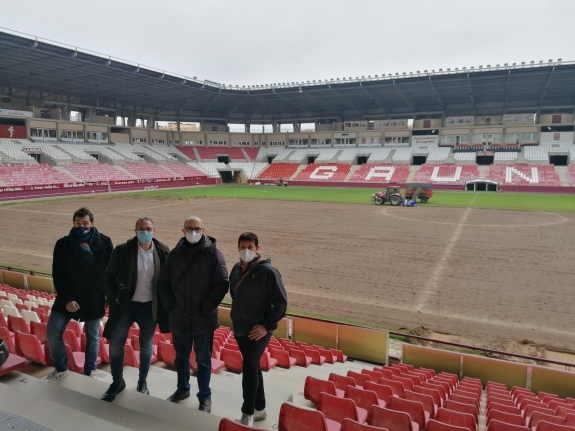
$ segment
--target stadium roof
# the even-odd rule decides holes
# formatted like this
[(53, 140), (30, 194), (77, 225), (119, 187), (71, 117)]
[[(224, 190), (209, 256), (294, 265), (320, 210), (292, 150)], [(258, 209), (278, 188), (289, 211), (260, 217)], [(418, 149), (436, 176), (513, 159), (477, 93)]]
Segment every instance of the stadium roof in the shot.
[(233, 86), (178, 75), (65, 45), (0, 30), (0, 96), (25, 99), (38, 106), (69, 105), (73, 107), (96, 107), (126, 115), (132, 111), (140, 115), (155, 115), (158, 120), (198, 121), (202, 119), (251, 124), (329, 119), (349, 120), (395, 118), (441, 112), (447, 116), (535, 111), (539, 108), (575, 105), (575, 62), (555, 62), (440, 71), (306, 82), (248, 86)]

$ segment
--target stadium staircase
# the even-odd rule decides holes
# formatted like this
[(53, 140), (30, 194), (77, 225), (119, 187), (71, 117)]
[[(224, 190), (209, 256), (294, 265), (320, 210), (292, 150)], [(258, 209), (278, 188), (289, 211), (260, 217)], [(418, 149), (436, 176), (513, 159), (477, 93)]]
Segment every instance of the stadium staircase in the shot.
[(290, 178), (289, 180), (292, 180), (296, 178), (302, 170), (303, 170), (308, 166), (306, 165), (299, 165), (295, 172), (294, 173)]
[(555, 166), (555, 170), (559, 177), (561, 187), (565, 187), (570, 186), (568, 175), (569, 169), (568, 171), (568, 166)]
[(489, 166), (481, 165), (478, 166), (479, 178), (477, 179), (487, 179), (487, 174), (489, 171)]
[(84, 182), (84, 180), (80, 178), (64, 166), (53, 166), (53, 169), (60, 171), (62, 174), (70, 176), (72, 178), (78, 182)]
[(348, 174), (344, 180), (344, 182), (349, 182), (353, 175), (357, 170), (361, 168), (361, 165), (352, 165)]
[(408, 183), (412, 182), (414, 177), (415, 177), (416, 172), (422, 167), (420, 166), (410, 166), (410, 171), (406, 182)]

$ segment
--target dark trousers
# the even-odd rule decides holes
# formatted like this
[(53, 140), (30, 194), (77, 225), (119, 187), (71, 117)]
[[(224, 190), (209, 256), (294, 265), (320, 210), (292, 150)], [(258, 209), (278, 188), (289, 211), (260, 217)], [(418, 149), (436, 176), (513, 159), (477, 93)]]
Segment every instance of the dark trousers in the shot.
[(196, 361), (198, 365), (197, 380), (199, 390), (197, 396), (200, 402), (212, 397), (211, 396), (210, 380), (211, 376), (211, 361), (214, 331), (209, 332), (192, 336), (184, 336), (173, 333), (173, 340), (176, 353), (175, 361), (175, 365), (177, 372), (177, 386), (178, 390), (183, 391), (190, 389), (190, 356), (193, 347), (196, 357)]
[(238, 346), (243, 357), (243, 370), (242, 377), (243, 405), (241, 410), (243, 414), (254, 415), (254, 409), (260, 411), (266, 408), (266, 404), (263, 377), (260, 365), (260, 359), (270, 340), (272, 334), (267, 334), (266, 336), (257, 341), (252, 341), (247, 336), (235, 336)]

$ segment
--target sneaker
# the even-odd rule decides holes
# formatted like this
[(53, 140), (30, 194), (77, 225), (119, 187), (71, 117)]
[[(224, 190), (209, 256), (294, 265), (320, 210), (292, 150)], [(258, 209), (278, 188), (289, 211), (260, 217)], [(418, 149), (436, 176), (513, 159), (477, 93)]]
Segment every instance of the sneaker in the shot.
[(91, 370), (89, 374), (84, 374), (87, 376), (96, 380), (100, 380), (100, 379), (98, 375), (96, 370)]
[(55, 369), (52, 373), (47, 376), (44, 380), (51, 383), (55, 382), (63, 378), (67, 375), (68, 371), (66, 370), (59, 372), (56, 370)]
[(253, 415), (249, 415), (244, 413), (242, 413), (240, 417), (236, 418), (236, 421), (244, 425), (250, 426), (254, 426), (253, 425), (254, 420)]
[(267, 417), (266, 409), (265, 408), (260, 411), (256, 409), (255, 409), (253, 417), (254, 422), (255, 421), (262, 421), (266, 419)]

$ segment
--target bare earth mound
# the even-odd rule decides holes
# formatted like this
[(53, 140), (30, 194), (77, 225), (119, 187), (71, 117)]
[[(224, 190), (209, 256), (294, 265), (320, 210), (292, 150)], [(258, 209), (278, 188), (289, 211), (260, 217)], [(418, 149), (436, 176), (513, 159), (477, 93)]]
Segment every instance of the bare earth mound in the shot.
[(260, 238), (262, 255), (270, 257), (282, 274), (289, 293), (290, 309), (320, 314), (392, 328), (429, 327), (432, 331), (458, 335), (459, 341), (514, 350), (512, 344), (525, 339), (537, 344), (575, 351), (571, 313), (575, 303), (572, 294), (575, 276), (575, 214), (541, 213), (513, 211), (433, 208), (421, 205), (414, 208), (213, 198), (178, 200), (129, 199), (102, 195), (92, 197), (0, 207), (2, 238), (0, 245), (0, 262), (50, 271), (53, 246), (56, 240), (69, 232), (73, 212), (81, 206), (87, 206), (95, 213), (97, 227), (118, 244), (132, 236), (135, 219), (145, 214), (155, 221), (157, 237), (172, 248), (181, 236), (182, 221), (191, 214), (203, 218), (208, 234), (217, 238), (218, 247), (225, 253), (229, 269), (237, 259), (237, 237), (243, 231), (254, 231)]

